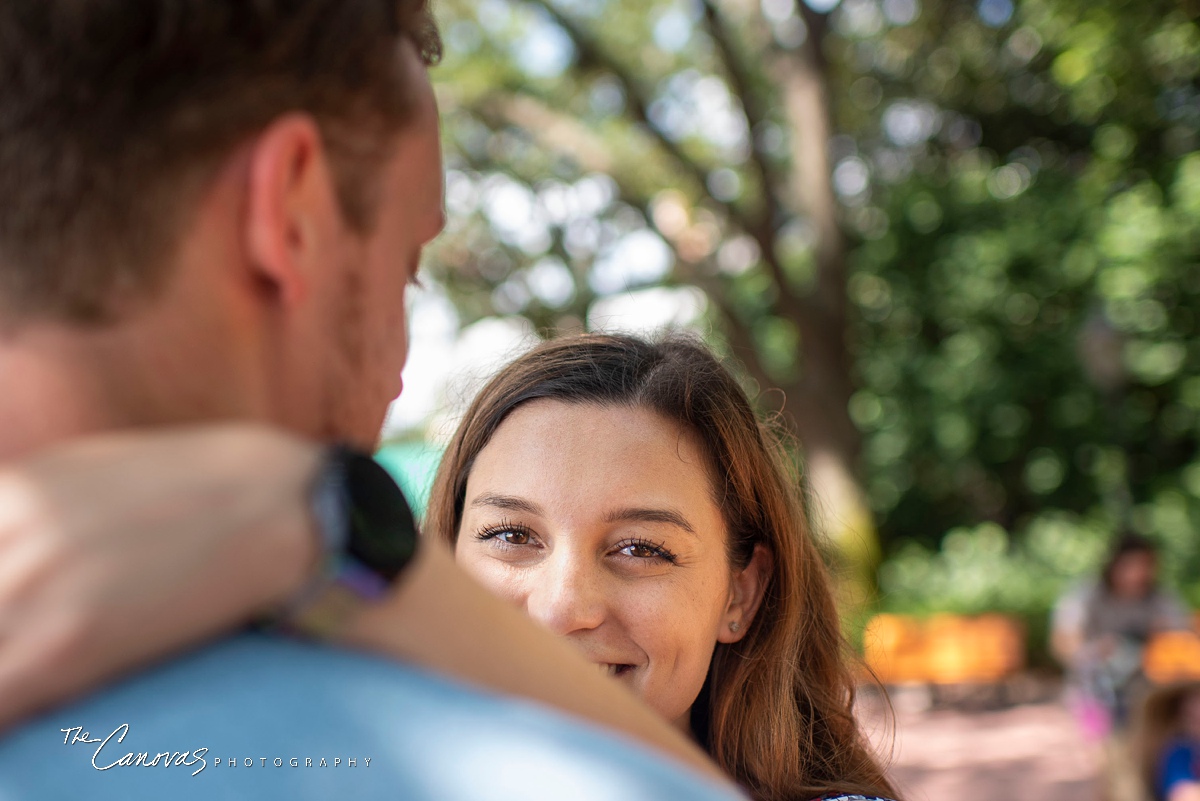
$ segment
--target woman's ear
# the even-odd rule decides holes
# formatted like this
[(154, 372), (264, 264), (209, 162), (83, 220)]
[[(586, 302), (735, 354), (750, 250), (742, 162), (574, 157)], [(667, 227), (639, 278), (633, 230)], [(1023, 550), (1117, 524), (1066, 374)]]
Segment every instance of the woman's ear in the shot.
[(755, 547), (749, 563), (741, 570), (732, 575), (730, 602), (722, 618), (722, 623), (718, 635), (718, 641), (724, 643), (732, 643), (740, 641), (748, 630), (761, 604), (774, 567), (774, 557), (770, 547), (759, 543)]

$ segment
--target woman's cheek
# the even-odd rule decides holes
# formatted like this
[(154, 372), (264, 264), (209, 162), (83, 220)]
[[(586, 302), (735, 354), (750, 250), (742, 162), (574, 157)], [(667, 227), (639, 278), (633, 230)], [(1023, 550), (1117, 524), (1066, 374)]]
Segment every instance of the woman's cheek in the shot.
[(523, 602), (525, 578), (522, 571), (502, 561), (485, 555), (478, 546), (460, 546), (456, 550), (456, 560), (461, 568), (482, 586), (494, 595), (503, 599), (518, 603)]
[(704, 650), (703, 633), (708, 626), (707, 604), (697, 603), (695, 596), (677, 583), (665, 580), (639, 587), (637, 593), (630, 593), (622, 604), (629, 627), (636, 632), (641, 646), (650, 653), (659, 652), (660, 657), (668, 657), (673, 664), (689, 662), (689, 657)]

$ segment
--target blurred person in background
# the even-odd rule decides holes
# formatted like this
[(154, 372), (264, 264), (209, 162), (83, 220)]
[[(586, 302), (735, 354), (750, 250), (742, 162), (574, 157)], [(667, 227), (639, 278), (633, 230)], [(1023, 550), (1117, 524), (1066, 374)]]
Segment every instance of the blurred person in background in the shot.
[[(448, 448), (432, 492), (427, 532), (455, 548), (458, 562), (482, 584), (576, 647), (593, 663), (706, 749), (735, 780), (762, 801), (792, 801), (895, 793), (853, 716), (854, 682), (825, 565), (808, 530), (798, 486), (776, 434), (759, 421), (737, 381), (703, 345), (682, 337), (651, 343), (631, 337), (594, 335), (546, 342), (503, 369), (477, 396)], [(113, 584), (135, 585), (158, 605), (179, 605), (172, 588), (125, 570), (108, 573)], [(196, 567), (240, 596), (245, 577), (211, 559)], [(213, 548), (229, 540), (219, 520), (210, 527)], [(170, 507), (187, 518), (203, 514), (184, 502)], [(92, 614), (105, 616), (102, 591)], [(283, 549), (305, 547), (301, 531), (292, 543)], [(273, 484), (265, 475), (244, 489)], [(393, 623), (382, 616), (375, 621), (384, 631)], [(160, 540), (159, 532), (144, 528), (144, 537)], [(197, 470), (198, 485), (212, 478)]]
[(1130, 721), (1131, 711), (1146, 687), (1141, 666), (1147, 642), (1156, 634), (1167, 631), (1188, 629), (1190, 622), (1185, 604), (1159, 584), (1157, 547), (1150, 540), (1135, 534), (1125, 534), (1118, 539), (1098, 577), (1076, 586), (1062, 596), (1052, 612), (1051, 650), (1068, 671), (1070, 701), (1089, 740), (1103, 743), (1106, 779), (1112, 797), (1122, 800), (1139, 798), (1138, 784), (1125, 735)]
[(1129, 695), (1140, 677), (1143, 651), (1151, 637), (1161, 632), (1187, 629), (1191, 625), (1187, 609), (1180, 599), (1159, 585), (1157, 548), (1150, 540), (1134, 534), (1127, 534), (1118, 539), (1099, 577), (1073, 588), (1060, 599), (1052, 614), (1052, 647), (1057, 658), (1070, 671), (1073, 682), (1093, 707), (1087, 714), (1095, 718), (1096, 732), (1103, 734), (1112, 728), (1123, 729), (1129, 721)]
[(1200, 801), (1200, 682), (1189, 682), (1156, 689), (1148, 695), (1139, 712), (1135, 742), (1138, 748), (1141, 772), (1156, 801)]

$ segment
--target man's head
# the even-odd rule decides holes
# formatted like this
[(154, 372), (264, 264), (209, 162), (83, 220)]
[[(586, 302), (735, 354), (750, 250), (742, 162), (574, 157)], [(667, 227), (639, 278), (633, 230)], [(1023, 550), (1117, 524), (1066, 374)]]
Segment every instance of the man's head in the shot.
[[(424, 68), (438, 58), (439, 42), (424, 0), (11, 0), (0, 5), (0, 331), (9, 341), (31, 327), (53, 326), (95, 340), (125, 329), (135, 343), (209, 326), (214, 348), (202, 355), (180, 335), (196, 370), (258, 392), (253, 412), (313, 435), (372, 440), (387, 402), (396, 392), (405, 349), (403, 288), (413, 275), (421, 246), (441, 228), (441, 178), (434, 103)], [(230, 374), (203, 364), (205, 355), (222, 359)]]

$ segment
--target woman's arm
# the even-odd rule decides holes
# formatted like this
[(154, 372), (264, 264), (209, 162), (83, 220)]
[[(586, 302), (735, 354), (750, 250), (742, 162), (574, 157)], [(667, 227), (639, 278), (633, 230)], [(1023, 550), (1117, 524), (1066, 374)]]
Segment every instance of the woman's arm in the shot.
[[(322, 452), (318, 446), (260, 426), (226, 425), (159, 434), (110, 435), (57, 447), (0, 472), (0, 729), (45, 706), (89, 689), (110, 678), (242, 625), (299, 591), (315, 568), (316, 551), (307, 493)], [(700, 749), (642, 705), (627, 689), (605, 678), (564, 643), (543, 632), (516, 609), (499, 602), (465, 576), (441, 545), (427, 541), (387, 599), (352, 618), (342, 635), (345, 644), (395, 656), (484, 687), (541, 701), (635, 736), (711, 776), (722, 776)]]

